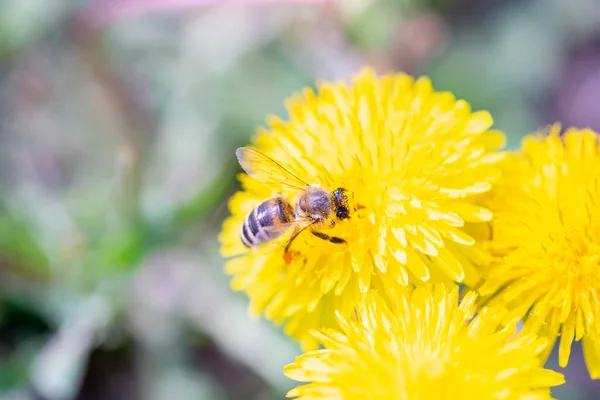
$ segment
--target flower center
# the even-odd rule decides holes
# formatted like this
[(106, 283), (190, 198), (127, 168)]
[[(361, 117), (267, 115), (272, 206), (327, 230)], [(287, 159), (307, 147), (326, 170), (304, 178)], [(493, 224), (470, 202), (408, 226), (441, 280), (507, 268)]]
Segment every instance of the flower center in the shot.
[(423, 374), (429, 379), (435, 379), (441, 376), (445, 372), (446, 363), (440, 359), (436, 357), (429, 355), (422, 355), (415, 360), (413, 368), (416, 374)]
[(577, 277), (581, 281), (585, 281), (591, 284), (591, 280), (600, 277), (600, 244), (590, 235), (588, 231), (579, 231), (571, 230), (565, 237), (564, 241), (556, 244), (548, 249), (548, 254), (551, 260), (551, 264), (555, 272), (572, 279)]

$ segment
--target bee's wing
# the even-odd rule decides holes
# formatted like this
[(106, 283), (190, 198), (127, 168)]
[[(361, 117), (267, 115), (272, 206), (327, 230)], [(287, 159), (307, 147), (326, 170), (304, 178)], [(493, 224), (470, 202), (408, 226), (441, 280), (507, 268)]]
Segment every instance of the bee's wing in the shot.
[(301, 190), (306, 188), (308, 184), (296, 176), (276, 161), (253, 148), (247, 147), (243, 147), (236, 150), (236, 155), (241, 166), (245, 170), (247, 174), (254, 178), (263, 182), (278, 185), (282, 185)]

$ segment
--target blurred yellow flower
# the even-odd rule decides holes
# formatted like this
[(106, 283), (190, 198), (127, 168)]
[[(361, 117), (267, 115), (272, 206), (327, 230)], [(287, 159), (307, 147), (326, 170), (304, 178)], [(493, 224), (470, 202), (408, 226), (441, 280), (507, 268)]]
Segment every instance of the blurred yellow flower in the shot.
[(220, 237), (222, 254), (234, 258), (227, 262), (226, 271), (233, 276), (232, 289), (246, 291), (251, 299), (251, 311), (256, 314), (263, 313), (277, 324), (286, 323), (285, 331), (300, 341), (305, 348), (315, 347), (316, 341), (307, 332), (322, 326), (336, 326), (335, 310), (347, 316), (370, 288), (377, 287), (392, 297), (409, 282), (435, 280), (475, 283), (478, 278), (475, 266), (487, 255), (474, 246), (474, 240), (462, 228), (465, 223), (479, 223), (492, 219), (490, 211), (473, 203), (475, 195), (488, 191), (500, 174), (495, 165), (504, 154), (495, 150), (503, 146), (504, 138), (501, 133), (489, 130), (493, 120), (487, 112), (473, 112), (465, 101), (455, 99), (451, 93), (433, 91), (429, 79), (421, 78), (416, 81), (404, 74), (377, 77), (371, 69), (365, 69), (349, 83), (328, 83), (319, 85), (318, 95), (309, 89), (287, 101), (289, 120), (284, 121), (272, 116), (268, 121), (270, 130), (261, 129), (252, 142), (254, 148), (275, 160), (300, 179), (310, 184), (319, 184), (331, 193), (337, 188), (346, 188), (351, 199), (349, 219), (337, 220), (336, 226), (314, 226), (315, 231), (342, 239), (346, 243), (331, 243), (305, 231), (294, 240), (288, 254), (283, 251), (290, 235), (283, 235), (269, 244), (250, 250), (240, 240), (240, 231), (246, 216), (263, 201), (280, 193), (294, 206), (300, 190), (240, 175), (243, 190), (235, 194), (230, 201), (232, 216), (225, 221)]
[(559, 125), (555, 125), (547, 132), (528, 136), (523, 141), (521, 150), (507, 159), (503, 166), (506, 174), (502, 184), (492, 191), (485, 202), (494, 212), (496, 217), (492, 225), (493, 239), (490, 246), (498, 253), (498, 260), (490, 266), (485, 282), (478, 290), (483, 295), (496, 295), (489, 300), (488, 304), (504, 304), (511, 309), (511, 316), (525, 319), (527, 328), (549, 337), (553, 344), (560, 335), (559, 364), (563, 367), (567, 365), (573, 340), (583, 340), (584, 353), (590, 376), (600, 379), (600, 137), (589, 129), (569, 129), (561, 137)]
[(357, 319), (341, 318), (341, 331), (327, 328), (313, 334), (325, 348), (303, 354), (285, 368), (285, 374), (294, 380), (310, 383), (291, 390), (287, 396), (302, 399), (443, 399), (447, 398), (484, 400), (489, 399), (551, 399), (549, 387), (564, 383), (563, 375), (543, 368), (538, 357), (546, 345), (545, 340), (524, 332), (516, 333), (516, 320), (511, 321), (507, 326), (501, 325), (506, 315), (498, 310), (483, 308), (474, 318), (476, 293), (470, 292), (459, 302), (458, 286), (422, 285), (401, 295), (391, 311), (378, 295), (370, 295), (365, 304), (357, 308)]

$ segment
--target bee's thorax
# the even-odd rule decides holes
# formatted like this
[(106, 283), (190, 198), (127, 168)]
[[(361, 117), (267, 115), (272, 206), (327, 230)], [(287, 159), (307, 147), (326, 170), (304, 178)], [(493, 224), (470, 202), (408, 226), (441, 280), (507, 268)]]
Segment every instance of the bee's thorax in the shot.
[(296, 213), (301, 217), (305, 218), (309, 218), (316, 222), (322, 222), (328, 219), (334, 211), (333, 196), (320, 186), (315, 185), (309, 187), (301, 196), (298, 200), (296, 209)]

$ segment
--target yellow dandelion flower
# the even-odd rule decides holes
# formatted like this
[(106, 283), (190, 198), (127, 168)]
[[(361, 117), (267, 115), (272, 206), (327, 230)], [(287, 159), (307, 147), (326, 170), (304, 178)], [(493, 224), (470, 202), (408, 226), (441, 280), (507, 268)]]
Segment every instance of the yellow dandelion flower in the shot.
[(491, 245), (499, 254), (498, 261), (491, 264), (484, 284), (478, 289), (481, 295), (496, 295), (489, 300), (490, 304), (507, 304), (513, 317), (525, 318), (525, 327), (548, 337), (554, 342), (560, 335), (559, 364), (564, 368), (568, 362), (572, 341), (582, 339), (585, 358), (592, 379), (600, 377), (600, 136), (591, 130), (568, 129), (561, 137), (561, 127), (557, 123), (546, 132), (525, 137), (519, 152), (506, 159), (504, 166), (506, 176), (502, 183), (489, 195), (485, 203), (493, 209), (496, 217), (492, 224), (493, 239)]
[(310, 383), (291, 390), (287, 397), (306, 399), (442, 399), (446, 398), (467, 399), (551, 399), (549, 387), (564, 383), (563, 375), (542, 367), (539, 357), (546, 344), (546, 340), (524, 331), (516, 333), (516, 319), (506, 326), (502, 324), (506, 315), (498, 310), (482, 308), (474, 318), (476, 293), (470, 292), (459, 302), (458, 286), (439, 285), (422, 285), (401, 295), (396, 305), (390, 310), (379, 296), (373, 295), (357, 308), (357, 319), (340, 318), (341, 330), (327, 329), (312, 333), (325, 348), (300, 355), (292, 364), (285, 367), (285, 375), (297, 381)]
[[(285, 331), (300, 341), (305, 349), (317, 344), (308, 333), (311, 329), (336, 325), (335, 310), (347, 316), (371, 287), (377, 287), (392, 296), (410, 281), (446, 280), (473, 283), (478, 279), (475, 267), (486, 255), (473, 246), (474, 240), (462, 228), (465, 223), (479, 223), (492, 219), (490, 211), (474, 203), (475, 195), (488, 191), (500, 174), (495, 165), (504, 154), (494, 151), (504, 145), (502, 133), (489, 130), (493, 120), (487, 112), (473, 112), (465, 101), (455, 99), (451, 93), (433, 91), (429, 79), (421, 78), (416, 81), (404, 74), (377, 77), (371, 69), (365, 69), (350, 83), (327, 83), (319, 85), (318, 94), (308, 89), (288, 101), (289, 120), (284, 121), (272, 116), (268, 121), (270, 129), (261, 129), (252, 142), (253, 148), (280, 164), (277, 168), (260, 161), (249, 169), (259, 170), (258, 175), (272, 179), (254, 179), (245, 174), (240, 175), (243, 190), (234, 195), (229, 204), (232, 216), (225, 221), (220, 237), (222, 254), (231, 258), (224, 268), (233, 276), (232, 289), (245, 291), (251, 299), (250, 310), (256, 314), (261, 314), (278, 324), (286, 323)], [(348, 218), (338, 219), (335, 213), (306, 229), (294, 239), (287, 253), (284, 249), (294, 229), (267, 244), (250, 249), (240, 240), (240, 231), (248, 214), (265, 200), (277, 196), (294, 206), (303, 192), (302, 188), (277, 183), (292, 176), (294, 181), (315, 185), (332, 194), (338, 187), (346, 190)], [(335, 238), (336, 244), (322, 238)]]

